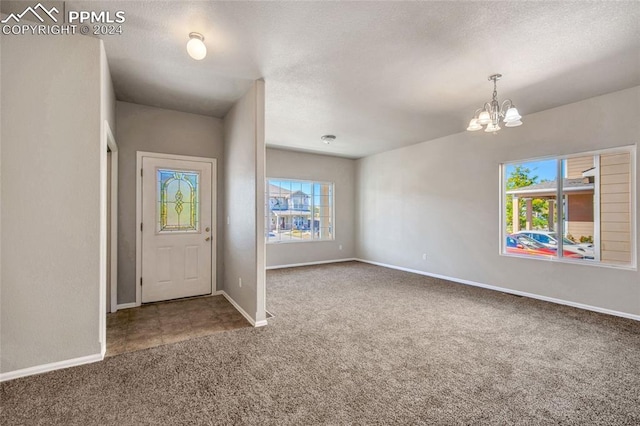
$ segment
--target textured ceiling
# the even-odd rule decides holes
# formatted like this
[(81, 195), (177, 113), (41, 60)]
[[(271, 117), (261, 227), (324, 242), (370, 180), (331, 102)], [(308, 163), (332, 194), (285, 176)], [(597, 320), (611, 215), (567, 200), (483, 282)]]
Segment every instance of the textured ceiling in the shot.
[[(67, 1), (67, 9), (123, 10), (127, 13), (122, 36), (103, 36), (117, 97), (121, 100), (218, 117), (222, 117), (255, 79), (263, 78), (266, 83), (266, 137), (268, 145), (355, 158), (463, 131), (474, 110), (490, 99), (492, 88), (486, 76), (500, 71), (504, 76), (498, 86), (499, 99), (512, 98), (526, 121), (527, 114), (640, 84), (640, 2), (251, 2)], [(202, 62), (189, 59), (185, 47), (190, 31), (202, 32), (209, 54)], [(321, 134), (336, 134), (337, 140), (328, 146), (319, 141)]]

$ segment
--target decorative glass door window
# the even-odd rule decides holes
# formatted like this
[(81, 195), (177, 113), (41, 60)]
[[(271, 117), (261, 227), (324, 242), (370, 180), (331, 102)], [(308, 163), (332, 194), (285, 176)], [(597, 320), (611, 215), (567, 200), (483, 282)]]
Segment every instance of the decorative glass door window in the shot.
[(172, 232), (199, 232), (199, 183), (200, 173), (195, 171), (157, 169), (157, 230), (159, 233)]

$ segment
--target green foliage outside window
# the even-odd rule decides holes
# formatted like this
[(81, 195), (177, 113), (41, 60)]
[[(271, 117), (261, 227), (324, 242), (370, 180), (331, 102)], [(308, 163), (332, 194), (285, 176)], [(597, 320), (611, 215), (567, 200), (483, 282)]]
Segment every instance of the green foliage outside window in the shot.
[[(540, 183), (537, 175), (533, 175), (531, 170), (521, 165), (517, 165), (508, 177), (506, 184), (506, 190), (508, 191), (525, 187)], [(548, 204), (545, 200), (537, 199), (532, 199), (532, 224), (534, 229), (548, 229), (549, 218), (548, 215)], [(506, 210), (507, 233), (513, 232), (513, 195), (507, 195)], [(521, 202), (519, 206), (519, 215), (520, 229), (524, 229), (526, 225), (526, 204)]]

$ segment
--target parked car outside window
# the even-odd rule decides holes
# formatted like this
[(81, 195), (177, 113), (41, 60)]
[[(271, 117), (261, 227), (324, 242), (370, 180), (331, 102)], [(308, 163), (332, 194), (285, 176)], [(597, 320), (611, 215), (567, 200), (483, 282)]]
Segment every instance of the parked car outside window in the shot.
[[(546, 247), (553, 249), (557, 249), (558, 242), (556, 233), (552, 231), (532, 230), (527, 230), (525, 231), (520, 231), (514, 235), (523, 235), (532, 239), (542, 244)], [(563, 248), (564, 252), (568, 252), (580, 255), (583, 259), (594, 259), (594, 254), (593, 245), (587, 243), (579, 244), (572, 241), (565, 237), (563, 237)]]
[[(544, 256), (555, 255), (557, 251), (557, 247), (549, 247), (521, 233), (516, 233), (507, 237), (507, 242), (506, 247), (508, 253), (517, 254), (540, 255)], [(563, 257), (567, 258), (580, 259), (584, 259), (584, 254), (570, 251), (565, 248), (563, 251)]]
[(546, 247), (545, 246), (523, 236), (510, 235), (506, 237), (506, 252), (512, 254), (520, 254), (538, 256), (555, 256), (555, 251)]

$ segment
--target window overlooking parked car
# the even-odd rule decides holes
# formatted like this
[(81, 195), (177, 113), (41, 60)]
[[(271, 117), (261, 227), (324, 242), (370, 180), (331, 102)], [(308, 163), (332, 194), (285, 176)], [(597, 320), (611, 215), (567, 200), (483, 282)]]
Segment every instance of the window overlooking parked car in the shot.
[(334, 240), (333, 217), (333, 195), (334, 187), (333, 183), (269, 178), (266, 183), (266, 222), (267, 232), (266, 239), (268, 243)]
[(501, 228), (502, 253), (510, 255), (525, 255), (545, 259), (577, 261), (592, 264), (610, 265), (636, 268), (636, 250), (634, 230), (635, 218), (635, 147), (620, 148), (560, 157), (535, 159), (501, 164), (501, 201), (502, 205)]

